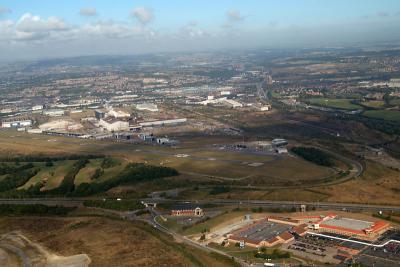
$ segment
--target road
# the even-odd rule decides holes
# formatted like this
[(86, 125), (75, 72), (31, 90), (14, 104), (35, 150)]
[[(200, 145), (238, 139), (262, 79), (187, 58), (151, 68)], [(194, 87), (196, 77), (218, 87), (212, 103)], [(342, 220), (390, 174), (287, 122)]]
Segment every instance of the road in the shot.
[[(260, 267), (265, 265), (262, 263), (257, 263), (251, 262), (251, 263), (240, 258), (235, 257), (227, 253), (211, 247), (199, 243), (194, 241), (171, 230), (158, 223), (156, 219), (159, 215), (156, 210), (149, 208), (152, 218), (148, 220), (143, 220), (152, 225), (157, 229), (163, 232), (172, 236), (176, 240), (197, 248), (204, 251), (217, 253), (226, 257), (234, 259), (237, 262), (246, 267), (254, 266), (258, 266)], [(291, 258), (298, 260), (302, 265), (307, 263), (302, 259), (297, 258), (293, 257)], [(275, 263), (275, 267), (286, 266), (279, 263)]]
[(350, 179), (359, 177), (363, 173), (364, 169), (363, 165), (359, 162), (355, 160), (346, 157), (342, 155), (327, 149), (319, 147), (315, 148), (319, 149), (324, 152), (331, 155), (341, 161), (344, 162), (352, 167), (349, 174), (345, 177), (341, 179), (339, 179), (333, 182), (335, 184), (341, 183)]
[(165, 233), (170, 235), (176, 240), (197, 248), (203, 251), (208, 252), (213, 252), (224, 256), (230, 258), (232, 258), (243, 266), (252, 266), (243, 260), (239, 258), (235, 257), (224, 252), (201, 244), (196, 242), (169, 229), (158, 223), (156, 219), (159, 215), (151, 208), (149, 208), (149, 210), (152, 216), (152, 219), (146, 221), (151, 224), (157, 229)]
[[(305, 202), (283, 201), (256, 200), (240, 199), (235, 200), (229, 199), (196, 200), (188, 199), (183, 199), (175, 200), (160, 198), (143, 198), (142, 201), (149, 202), (178, 204), (179, 203), (197, 203), (203, 205), (208, 204), (212, 204), (224, 206), (248, 206), (270, 208), (285, 208), (298, 207), (303, 204), (309, 207), (313, 207), (324, 210), (336, 210), (359, 211), (368, 211), (372, 212), (383, 211), (391, 211), (400, 212), (400, 206), (379, 205), (365, 204), (340, 203), (324, 202)], [(74, 207), (83, 206), (83, 202), (88, 199), (84, 198), (74, 198), (70, 199), (66, 198), (34, 198), (30, 199), (0, 199), (0, 204), (24, 204), (28, 205), (41, 204), (51, 206), (57, 206)]]
[(210, 204), (232, 206), (249, 206), (271, 208), (285, 208), (298, 207), (303, 204), (309, 207), (314, 207), (319, 209), (328, 210), (335, 210), (358, 211), (369, 211), (373, 212), (382, 211), (391, 211), (400, 212), (400, 206), (373, 205), (367, 204), (338, 203), (322, 202), (303, 202), (285, 201), (251, 200), (238, 200), (226, 199), (204, 200), (173, 200), (158, 198), (154, 198), (152, 199), (142, 199), (142, 201), (161, 203), (197, 203), (201, 205)]
[[(383, 210), (400, 211), (400, 206), (367, 205), (357, 204), (328, 203), (320, 202), (304, 202), (278, 201), (239, 200), (228, 200), (224, 199), (218, 200), (203, 200), (199, 201), (181, 200), (172, 200), (157, 198), (151, 199), (143, 199), (143, 201), (162, 203), (171, 203), (192, 202), (202, 204), (231, 205), (260, 207), (279, 208), (289, 208), (303, 204), (313, 207), (332, 210), (341, 210), (345, 209), (351, 211), (378, 211)], [(145, 221), (157, 229), (171, 236), (178, 241), (207, 252), (213, 252), (231, 258), (232, 256), (224, 252), (196, 242), (186, 237), (172, 231), (158, 223), (156, 219), (159, 214), (151, 208), (148, 208), (152, 216), (147, 219), (137, 217), (134, 212), (119, 212), (111, 211), (112, 215), (118, 215), (124, 219)], [(85, 199), (71, 199), (59, 198), (57, 199), (0, 199), (0, 204), (42, 204), (52, 206), (56, 205), (72, 207), (73, 206), (82, 206)], [(251, 266), (250, 264), (241, 259), (234, 257), (235, 261), (246, 267)], [(30, 267), (29, 261), (24, 261), (24, 266)], [(263, 266), (258, 264), (255, 266)]]

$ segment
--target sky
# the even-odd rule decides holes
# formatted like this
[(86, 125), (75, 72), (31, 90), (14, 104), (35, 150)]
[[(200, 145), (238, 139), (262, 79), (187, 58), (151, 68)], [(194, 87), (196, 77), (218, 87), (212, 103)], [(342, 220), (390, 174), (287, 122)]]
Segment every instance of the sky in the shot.
[(29, 0), (0, 0), (0, 60), (17, 60), (88, 55), (116, 55), (167, 52), (177, 52), (234, 49), (343, 46), (383, 42), (400, 41), (400, 0), (209, 0)]

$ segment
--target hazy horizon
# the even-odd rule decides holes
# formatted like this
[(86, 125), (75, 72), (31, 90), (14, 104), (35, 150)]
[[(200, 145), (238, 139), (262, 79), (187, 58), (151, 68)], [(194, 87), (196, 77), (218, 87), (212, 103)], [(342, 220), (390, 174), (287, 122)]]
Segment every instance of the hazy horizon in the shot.
[(73, 1), (16, 1), (4, 0), (0, 6), (0, 60), (5, 61), (68, 57), (92, 55), (129, 55), (166, 52), (214, 51), (224, 49), (242, 49), (347, 46), (394, 41), (400, 40), (400, 30), (397, 26), (400, 21), (400, 2), (391, 0), (377, 1), (368, 0), (336, 1), (295, 0), (275, 1), (217, 1), (203, 1), (199, 3), (176, 1), (120, 1), (117, 6), (108, 1), (99, 0)]

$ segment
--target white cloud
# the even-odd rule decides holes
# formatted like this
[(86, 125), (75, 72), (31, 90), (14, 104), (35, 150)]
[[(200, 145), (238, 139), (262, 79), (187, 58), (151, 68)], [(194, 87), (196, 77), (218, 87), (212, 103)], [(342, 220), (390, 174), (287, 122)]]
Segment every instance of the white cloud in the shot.
[(7, 13), (11, 13), (12, 12), (11, 9), (10, 9), (6, 7), (0, 6), (0, 15), (7, 14)]
[(97, 12), (96, 8), (88, 7), (84, 8), (81, 8), (79, 12), (80, 15), (84, 16), (88, 16), (88, 17), (92, 16), (96, 16), (97, 14)]
[(71, 30), (71, 26), (66, 23), (63, 19), (56, 17), (50, 17), (46, 19), (43, 19), (39, 16), (32, 15), (31, 13), (24, 13), (15, 25), (15, 29), (14, 40), (40, 40), (48, 38), (55, 39), (64, 32)]
[(143, 30), (138, 27), (131, 27), (111, 21), (97, 21), (99, 22), (88, 24), (83, 26), (80, 30), (83, 34), (113, 38), (125, 38), (133, 36), (142, 34)]
[(14, 22), (11, 20), (2, 20), (4, 21), (0, 21), (0, 40), (4, 40), (7, 41), (11, 39), (14, 33)]
[(181, 28), (179, 32), (180, 36), (184, 38), (196, 38), (204, 36), (208, 34), (203, 30), (199, 28), (198, 27), (198, 23), (195, 21), (191, 21), (193, 22), (190, 22)]
[(148, 8), (142, 7), (137, 7), (131, 11), (131, 15), (141, 22), (142, 24), (146, 24), (149, 23), (154, 20), (154, 15), (152, 10)]
[(38, 16), (26, 13), (15, 22), (11, 20), (0, 20), (0, 42), (43, 42), (79, 40), (87, 39), (88, 36), (91, 40), (100, 39), (115, 39), (132, 38), (146, 40), (157, 38), (158, 36), (157, 32), (153, 29), (141, 26), (134, 26), (127, 22), (117, 22), (112, 20), (108, 21), (98, 21), (81, 25), (71, 25), (67, 23), (61, 18), (55, 17), (42, 18)]
[(244, 20), (244, 16), (242, 16), (238, 10), (229, 10), (227, 13), (228, 20), (233, 21), (240, 21)]
[(26, 32), (39, 32), (60, 31), (64, 31), (70, 29), (70, 26), (60, 18), (56, 17), (50, 17), (46, 20), (41, 18), (40, 16), (36, 16), (29, 13), (24, 13), (18, 21), (16, 25), (16, 29), (17, 31)]
[(41, 17), (27, 13), (22, 15), (18, 21), (16, 22), (10, 20), (6, 20), (0, 21), (0, 40), (13, 41), (25, 41), (49, 39), (56, 39), (63, 36), (66, 33), (72, 30), (72, 27), (60, 18), (56, 17), (50, 17), (46, 19), (42, 19)]

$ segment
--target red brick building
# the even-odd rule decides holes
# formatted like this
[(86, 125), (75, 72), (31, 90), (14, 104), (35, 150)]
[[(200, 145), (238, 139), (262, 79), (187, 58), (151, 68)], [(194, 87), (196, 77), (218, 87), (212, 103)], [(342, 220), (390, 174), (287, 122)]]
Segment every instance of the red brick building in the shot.
[(191, 204), (181, 204), (183, 205), (178, 205), (172, 208), (171, 211), (171, 216), (185, 216), (200, 217), (204, 216), (204, 212), (202, 208), (200, 206)]

